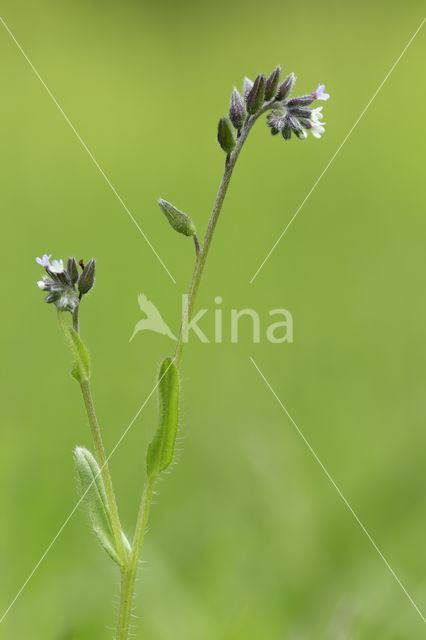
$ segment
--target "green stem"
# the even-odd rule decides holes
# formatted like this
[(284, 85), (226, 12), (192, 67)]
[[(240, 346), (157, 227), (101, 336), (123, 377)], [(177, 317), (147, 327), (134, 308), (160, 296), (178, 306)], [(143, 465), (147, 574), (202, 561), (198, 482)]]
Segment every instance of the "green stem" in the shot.
[(121, 523), (119, 517), (118, 509), (107, 458), (104, 446), (100, 427), (95, 410), (90, 384), (88, 380), (82, 381), (80, 385), (88, 418), (94, 444), (97, 460), (101, 469), (101, 473), (104, 484), (111, 516), (111, 522), (118, 553), (124, 562), (127, 556), (127, 552), (124, 545)]
[(174, 356), (177, 366), (181, 360), (183, 347), (186, 341), (186, 333), (188, 324), (193, 314), (195, 301), (208, 254), (217, 224), (228, 189), (235, 165), (250, 131), (258, 118), (264, 113), (272, 107), (273, 101), (265, 104), (261, 111), (258, 114), (248, 117), (244, 126), (237, 140), (236, 145), (232, 153), (227, 156), (223, 175), (219, 187), (207, 228), (202, 246), (197, 254), (189, 291), (186, 309), (183, 315)]
[[(256, 120), (264, 113), (273, 106), (273, 101), (265, 104), (258, 114), (248, 117), (244, 126), (238, 138), (233, 152), (227, 156), (224, 170), (202, 245), (199, 249), (198, 239), (194, 240), (196, 249), (196, 259), (191, 281), (186, 310), (183, 315), (174, 357), (176, 364), (180, 363), (183, 347), (186, 341), (186, 330), (193, 313), (195, 301), (207, 257), (233, 172), (237, 160), (249, 133)], [(148, 477), (145, 483), (139, 510), (130, 560), (128, 567), (121, 570), (121, 598), (116, 640), (128, 640), (130, 629), (130, 620), (133, 603), (138, 564), (152, 501), (155, 477)]]
[[(80, 382), (80, 386), (83, 397), (93, 441), (97, 460), (101, 470), (101, 474), (105, 488), (109, 508), (111, 515), (111, 522), (116, 545), (119, 556), (126, 562), (127, 556), (127, 551), (124, 544), (121, 525), (119, 517), (117, 504), (114, 491), (107, 458), (103, 442), (101, 430), (96, 413), (89, 379), (85, 379)], [(59, 312), (58, 314), (61, 327), (64, 333), (65, 338), (73, 353), (73, 348), (69, 334), (69, 327), (65, 320), (65, 313)], [(79, 317), (78, 308), (72, 316), (74, 330), (79, 333)]]
[(134, 537), (132, 545), (132, 551), (128, 568), (121, 569), (121, 597), (116, 640), (127, 640), (130, 632), (130, 624), (139, 559), (147, 526), (153, 495), (153, 490), (155, 481), (155, 477), (149, 477), (146, 481), (140, 505)]

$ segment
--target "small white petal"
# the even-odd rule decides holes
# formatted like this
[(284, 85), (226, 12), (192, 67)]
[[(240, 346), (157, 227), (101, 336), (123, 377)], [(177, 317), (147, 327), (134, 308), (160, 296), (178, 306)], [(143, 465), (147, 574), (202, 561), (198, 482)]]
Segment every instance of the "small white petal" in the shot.
[(321, 106), (322, 107), (318, 107), (312, 110), (311, 117), (312, 122), (317, 122), (323, 118), (323, 114), (322, 111), (323, 107)]
[(62, 259), (58, 260), (53, 260), (50, 266), (50, 271), (57, 274), (65, 272), (64, 271), (64, 267)]
[(319, 140), (325, 131), (325, 128), (321, 125), (317, 124), (313, 124), (311, 131), (312, 135)]
[(39, 280), (38, 282), (37, 280), (37, 285), (39, 289), (44, 290), (46, 289), (46, 285), (44, 281), (43, 280)]

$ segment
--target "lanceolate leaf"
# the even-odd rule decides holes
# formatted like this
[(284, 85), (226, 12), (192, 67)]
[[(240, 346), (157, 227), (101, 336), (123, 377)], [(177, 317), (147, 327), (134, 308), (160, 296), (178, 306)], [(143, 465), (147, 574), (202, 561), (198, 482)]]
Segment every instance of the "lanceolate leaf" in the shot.
[(162, 363), (159, 374), (159, 381), (158, 385), (159, 393), (159, 422), (157, 430), (147, 452), (147, 472), (150, 477), (164, 470), (169, 466), (173, 459), (176, 438), (178, 426), (179, 384), (179, 378), (178, 371), (172, 359), (168, 356)]
[[(103, 548), (114, 561), (122, 567), (123, 563), (116, 548), (110, 514), (107, 501), (106, 493), (99, 466), (92, 454), (84, 448), (77, 447), (74, 454), (80, 491), (87, 508), (91, 526), (95, 534)], [(123, 533), (123, 540), (126, 548), (129, 549), (129, 544)]]

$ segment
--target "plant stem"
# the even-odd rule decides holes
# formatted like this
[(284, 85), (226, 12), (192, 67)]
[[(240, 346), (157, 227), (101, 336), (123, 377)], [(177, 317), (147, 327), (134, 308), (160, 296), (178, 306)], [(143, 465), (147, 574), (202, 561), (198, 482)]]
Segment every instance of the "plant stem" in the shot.
[(124, 560), (127, 554), (124, 544), (121, 525), (119, 517), (118, 509), (107, 459), (104, 446), (100, 427), (95, 410), (90, 383), (87, 379), (80, 384), (81, 389), (87, 414), (94, 444), (97, 460), (100, 467), (108, 502), (109, 509), (111, 514), (111, 522), (119, 556)]
[(132, 545), (132, 551), (128, 568), (122, 568), (121, 573), (121, 598), (116, 640), (128, 640), (130, 629), (130, 622), (139, 560), (152, 502), (155, 477), (148, 477), (145, 484), (140, 505), (134, 537)]
[(261, 111), (258, 114), (248, 117), (236, 142), (236, 145), (232, 153), (228, 155), (226, 159), (224, 172), (222, 177), (202, 245), (197, 255), (188, 296), (187, 306), (182, 319), (177, 343), (174, 356), (177, 366), (180, 362), (182, 355), (183, 346), (187, 338), (186, 333), (188, 324), (192, 316), (196, 297), (207, 257), (222, 208), (228, 189), (235, 165), (249, 133), (257, 119), (264, 113), (271, 108), (273, 101), (265, 104)]
[[(93, 441), (97, 460), (100, 467), (102, 477), (105, 488), (109, 508), (111, 516), (111, 522), (115, 541), (120, 558), (125, 562), (127, 558), (127, 551), (124, 544), (121, 525), (118, 512), (118, 509), (109, 468), (102, 437), (101, 429), (97, 417), (90, 385), (90, 381), (87, 379), (80, 382), (80, 386), (88, 419)], [(72, 351), (72, 344), (70, 343), (69, 328), (64, 318), (65, 314), (59, 311), (58, 315), (60, 324), (67, 342), (70, 346)], [(79, 307), (72, 313), (73, 328), (79, 334), (80, 323), (79, 322)]]
[[(201, 248), (198, 245), (198, 239), (194, 239), (196, 250), (196, 259), (191, 281), (187, 305), (182, 320), (174, 356), (174, 361), (179, 365), (182, 355), (183, 346), (186, 341), (186, 331), (188, 323), (192, 316), (196, 296), (203, 272), (208, 253), (227, 192), (236, 162), (251, 129), (258, 117), (272, 107), (273, 101), (265, 104), (259, 113), (248, 117), (237, 139), (235, 148), (226, 158), (225, 167)], [(116, 640), (128, 640), (130, 628), (130, 620), (133, 601), (138, 564), (152, 502), (155, 477), (148, 477), (145, 483), (139, 510), (129, 565), (127, 569), (123, 568), (121, 574), (121, 598)]]

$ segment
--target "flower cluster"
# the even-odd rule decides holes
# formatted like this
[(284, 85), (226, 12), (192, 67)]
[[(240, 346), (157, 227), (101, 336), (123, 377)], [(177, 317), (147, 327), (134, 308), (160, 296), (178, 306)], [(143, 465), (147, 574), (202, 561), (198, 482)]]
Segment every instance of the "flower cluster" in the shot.
[(288, 89), (282, 93), (278, 92), (277, 103), (267, 118), (268, 125), (271, 129), (271, 133), (274, 135), (281, 133), (285, 140), (290, 140), (292, 132), (300, 139), (305, 139), (309, 130), (314, 137), (319, 139), (325, 131), (325, 123), (322, 121), (323, 115), (322, 111), (323, 107), (309, 108), (312, 103), (318, 100), (328, 100), (330, 96), (325, 92), (325, 85), (318, 85), (317, 89), (309, 94), (298, 97), (290, 98), (288, 97), (296, 79), (293, 73), (288, 78)]
[(94, 285), (95, 275), (95, 260), (91, 259), (85, 266), (81, 260), (78, 266), (76, 259), (72, 257), (68, 258), (66, 268), (65, 268), (62, 260), (51, 260), (51, 256), (45, 254), (41, 258), (37, 257), (36, 262), (43, 267), (47, 275), (37, 282), (37, 286), (43, 291), (48, 292), (45, 301), (48, 303), (54, 303), (59, 311), (68, 311), (72, 313), (76, 310), (80, 303), (82, 296), (90, 291)]
[(325, 91), (325, 85), (318, 85), (317, 89), (308, 94), (292, 98), (290, 96), (296, 81), (295, 73), (291, 73), (280, 83), (281, 69), (278, 65), (267, 78), (264, 74), (259, 74), (254, 82), (245, 77), (242, 94), (235, 88), (232, 93), (228, 117), (220, 118), (218, 129), (218, 141), (223, 150), (229, 155), (234, 149), (243, 129), (256, 117), (270, 110), (267, 121), (273, 135), (280, 133), (287, 140), (291, 138), (293, 132), (299, 139), (305, 139), (309, 130), (315, 138), (320, 138), (325, 130), (322, 111), (322, 107), (310, 108), (311, 104), (317, 100), (327, 100), (330, 96)]

